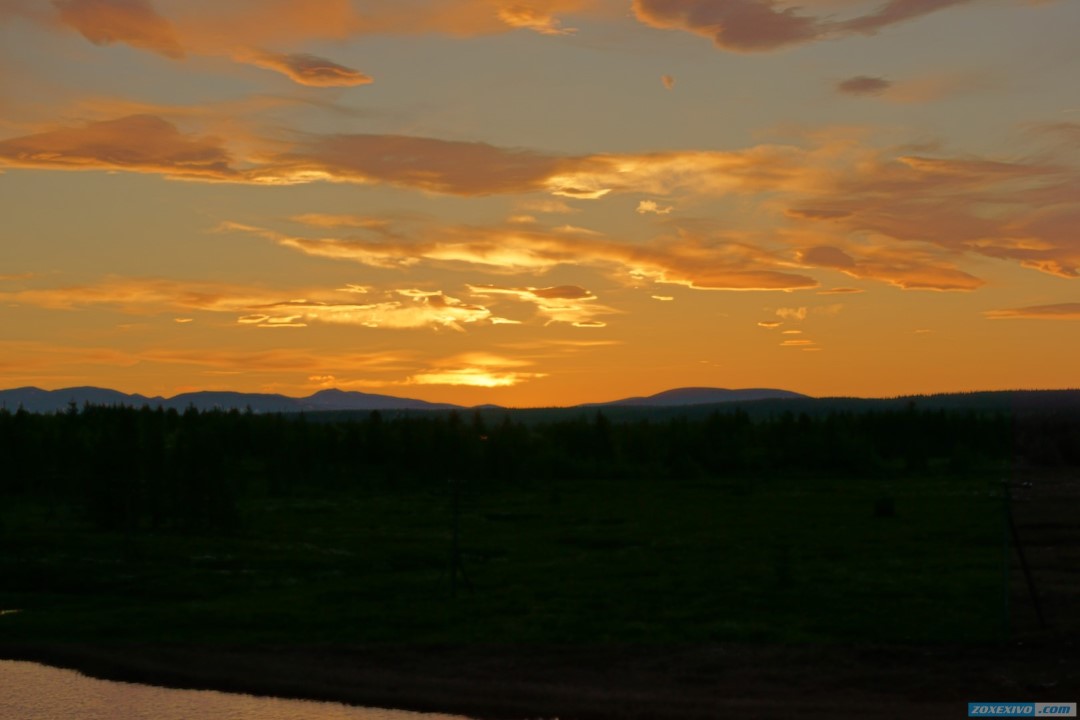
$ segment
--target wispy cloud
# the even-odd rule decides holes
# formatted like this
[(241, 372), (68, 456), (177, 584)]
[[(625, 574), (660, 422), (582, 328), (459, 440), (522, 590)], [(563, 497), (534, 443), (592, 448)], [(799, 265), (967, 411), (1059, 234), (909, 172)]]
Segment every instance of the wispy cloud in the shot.
[(332, 290), (307, 290), (273, 291), (261, 288), (211, 283), (191, 283), (162, 279), (138, 279), (114, 277), (97, 284), (0, 292), (0, 301), (61, 310), (72, 310), (97, 306), (111, 308), (128, 314), (149, 315), (195, 310), (232, 315), (238, 324), (264, 328), (305, 327), (311, 324), (352, 325), (373, 328), (396, 329), (446, 328), (460, 331), (470, 324), (495, 324), (508, 321), (495, 316), (484, 306), (466, 302), (439, 291), (400, 289), (382, 293), (382, 297), (365, 303), (354, 302), (358, 286)]
[(643, 23), (659, 28), (684, 30), (710, 38), (719, 48), (745, 52), (771, 50), (814, 40), (823, 34), (823, 29), (817, 20), (789, 8), (780, 9), (771, 0), (634, 0), (633, 9), (637, 18)]
[(370, 230), (383, 231), (390, 227), (393, 220), (387, 217), (364, 216), (341, 214), (306, 213), (292, 216), (290, 219), (296, 222), (317, 228), (330, 229), (350, 228)]
[[(856, 35), (874, 35), (889, 27), (951, 8), (975, 4), (970, 0), (850, 0), (846, 2), (818, 2), (814, 0), (786, 3), (779, 0), (633, 0), (633, 11), (639, 21), (651, 27), (684, 31), (710, 39), (716, 47), (728, 51), (746, 53), (775, 51), (804, 44)], [(1044, 4), (1036, 0), (1016, 0), (1029, 5)]]
[(239, 318), (239, 322), (263, 327), (304, 326), (311, 322), (393, 329), (444, 328), (462, 331), (465, 325), (477, 323), (498, 323), (501, 319), (494, 317), (486, 307), (465, 302), (438, 292), (419, 292), (400, 290), (395, 293), (404, 299), (362, 304), (322, 301), (296, 300), (272, 303), (256, 308), (259, 312)]
[[(179, 60), (190, 54), (229, 57), (237, 61), (280, 72), (300, 84), (318, 87), (342, 87), (366, 84), (373, 80), (367, 75), (318, 56), (302, 53), (283, 53), (254, 47), (244, 41), (252, 39), (269, 39), (291, 41), (340, 36), (343, 30), (359, 28), (358, 17), (340, 0), (328, 0), (315, 9), (307, 2), (307, 14), (301, 22), (298, 14), (299, 4), (294, 0), (266, 0), (257, 4), (246, 1), (210, 4), (194, 0), (171, 7), (175, 20), (163, 16), (149, 0), (54, 0), (57, 24), (70, 27), (96, 45), (124, 44)], [(219, 26), (207, 21), (215, 15), (221, 20)], [(267, 29), (277, 24), (289, 27), (276, 31)], [(39, 15), (38, 20), (48, 25), (48, 19)], [(327, 25), (336, 21), (336, 28)], [(207, 17), (198, 18), (199, 11)]]
[(505, 4), (498, 8), (498, 17), (510, 27), (530, 29), (541, 34), (550, 35), (562, 35), (575, 33), (576, 29), (564, 27), (559, 19), (546, 9), (515, 2), (511, 4)]
[(218, 138), (189, 136), (180, 133), (174, 125), (158, 117), (147, 115), (132, 115), (120, 119), (89, 123), (77, 127), (63, 128), (0, 141), (0, 164), (18, 167), (71, 169), (112, 169), (161, 174), (170, 177), (238, 182), (243, 176), (231, 166), (231, 156)]
[(987, 311), (983, 314), (992, 319), (1014, 319), (1019, 318), (1057, 320), (1080, 320), (1080, 302), (1073, 302), (1022, 307), (1016, 308)]
[(881, 248), (867, 248), (863, 250), (865, 257), (858, 260), (844, 250), (829, 246), (815, 246), (799, 252), (800, 261), (809, 266), (835, 269), (856, 278), (880, 280), (905, 289), (948, 290), (971, 291), (983, 286), (986, 282), (957, 268), (949, 262), (914, 248), (906, 248), (902, 251), (891, 251)]
[(836, 294), (857, 294), (865, 292), (863, 289), (850, 287), (835, 287), (817, 291), (817, 294), (821, 295)]
[(860, 75), (848, 78), (837, 83), (835, 87), (838, 93), (856, 96), (869, 95), (876, 95), (881, 93), (893, 85), (891, 81), (881, 77)]
[(593, 302), (598, 298), (580, 286), (560, 286), (540, 288), (517, 288), (488, 285), (489, 286), (468, 286), (474, 296), (485, 298), (509, 297), (522, 302), (533, 304), (539, 315), (545, 319), (547, 324), (556, 323), (565, 323), (577, 327), (604, 327), (606, 323), (597, 319), (598, 316), (619, 312), (615, 309)]
[(860, 14), (845, 20), (836, 20), (826, 15), (817, 16), (804, 13), (797, 5), (786, 6), (775, 0), (634, 0), (633, 9), (638, 20), (653, 27), (682, 30), (709, 38), (720, 49), (739, 52), (764, 52), (850, 34), (873, 34), (889, 26), (950, 7), (964, 4), (970, 0), (890, 0), (873, 10), (866, 9), (869, 3), (864, 2), (859, 5)]
[(184, 57), (185, 52), (170, 21), (159, 14), (148, 0), (54, 0), (59, 22), (76, 30), (92, 43), (99, 45), (122, 43), (176, 59)]
[(601, 236), (553, 230), (524, 230), (517, 226), (499, 227), (448, 226), (430, 229), (423, 239), (371, 239), (301, 238), (269, 230), (230, 223), (222, 228), (254, 233), (310, 255), (348, 260), (375, 267), (404, 268), (423, 262), (449, 266), (475, 266), (490, 272), (513, 273), (542, 273), (560, 265), (594, 266), (630, 280), (682, 285), (698, 289), (731, 290), (782, 290), (815, 287), (818, 282), (811, 277), (786, 271), (786, 264), (774, 255), (748, 244), (697, 237), (687, 234), (639, 246), (616, 242)]
[(778, 308), (775, 312), (776, 315), (787, 320), (792, 320), (801, 321), (806, 319), (808, 310), (804, 305), (799, 307), (786, 307)]
[(315, 55), (300, 53), (288, 54), (256, 49), (248, 49), (237, 52), (234, 56), (238, 61), (284, 74), (299, 84), (317, 87), (347, 87), (373, 83), (373, 78), (357, 70), (352, 69)]
[(665, 206), (659, 205), (656, 201), (650, 200), (641, 200), (636, 208), (636, 212), (640, 214), (646, 214), (650, 213), (660, 215), (670, 214), (674, 209), (674, 207), (669, 205)]

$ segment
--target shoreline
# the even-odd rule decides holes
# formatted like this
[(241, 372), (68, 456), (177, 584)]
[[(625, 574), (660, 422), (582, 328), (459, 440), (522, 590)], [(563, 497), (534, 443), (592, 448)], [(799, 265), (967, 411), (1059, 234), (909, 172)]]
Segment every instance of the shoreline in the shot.
[(484, 720), (523, 720), (527, 718), (558, 718), (562, 720), (693, 720), (741, 715), (758, 718), (895, 717), (958, 718), (969, 700), (1077, 701), (1080, 690), (1080, 656), (1076, 642), (1061, 640), (1055, 642), (981, 646), (698, 645), (673, 647), (623, 646), (403, 646), (397, 645), (253, 646), (0, 644), (0, 657), (71, 669), (96, 678), (174, 688), (208, 690), (424, 712), (440, 712)]

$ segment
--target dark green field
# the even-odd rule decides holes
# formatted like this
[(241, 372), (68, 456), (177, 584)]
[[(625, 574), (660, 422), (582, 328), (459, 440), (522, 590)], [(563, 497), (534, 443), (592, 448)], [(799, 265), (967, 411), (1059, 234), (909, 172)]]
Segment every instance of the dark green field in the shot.
[[(8, 641), (413, 642), (661, 643), (711, 641), (873, 641), (900, 642), (994, 641), (1006, 630), (1003, 518), (1000, 484), (983, 477), (938, 477), (875, 480), (814, 478), (751, 480), (581, 480), (463, 488), (460, 499), (460, 573), (454, 597), (450, 579), (453, 515), (450, 488), (377, 489), (285, 498), (249, 498), (240, 502), (241, 529), (233, 534), (99, 530), (67, 508), (30, 499), (3, 504), (0, 561), (0, 608), (22, 611), (0, 617), (0, 637)], [(893, 517), (876, 505), (884, 496), (892, 499)]]

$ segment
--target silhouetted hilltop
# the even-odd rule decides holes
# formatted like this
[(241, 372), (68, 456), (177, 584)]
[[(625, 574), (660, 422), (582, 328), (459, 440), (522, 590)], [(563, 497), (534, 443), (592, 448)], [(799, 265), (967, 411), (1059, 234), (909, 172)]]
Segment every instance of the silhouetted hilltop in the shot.
[(245, 393), (224, 391), (201, 391), (181, 394), (160, 403), (163, 407), (181, 410), (191, 407), (201, 410), (228, 410), (237, 409), (244, 410), (248, 408), (255, 412), (265, 413), (284, 412), (296, 412), (301, 410), (297, 399), (278, 394)]
[(21, 407), (30, 412), (58, 412), (66, 409), (73, 403), (80, 407), (85, 404), (98, 405), (125, 405), (139, 407), (143, 405), (158, 406), (166, 401), (160, 397), (147, 397), (140, 394), (127, 394), (110, 389), (85, 386), (48, 391), (35, 387), (24, 387), (0, 391), (0, 406), (13, 411)]
[(766, 388), (736, 389), (701, 387), (687, 387), (668, 390), (646, 397), (633, 397), (602, 403), (588, 403), (584, 407), (627, 406), (668, 407), (733, 402), (749, 402), (770, 399), (808, 398), (809, 396), (786, 390)]
[(354, 391), (345, 391), (327, 388), (299, 401), (303, 409), (313, 411), (348, 410), (423, 410), (460, 408), (461, 406), (445, 403), (433, 403), (421, 400), (395, 397)]

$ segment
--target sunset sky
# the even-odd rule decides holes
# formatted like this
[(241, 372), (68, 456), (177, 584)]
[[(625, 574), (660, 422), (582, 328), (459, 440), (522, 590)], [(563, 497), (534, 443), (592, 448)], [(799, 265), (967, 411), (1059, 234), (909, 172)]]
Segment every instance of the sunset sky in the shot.
[(814, 395), (878, 396), (963, 390), (1080, 387), (1080, 7), (1076, 0), (241, 0), (0, 0), (0, 387), (96, 385), (153, 395), (215, 388), (305, 395), (329, 387), (468, 404), (569, 405), (690, 386), (785, 388)]

